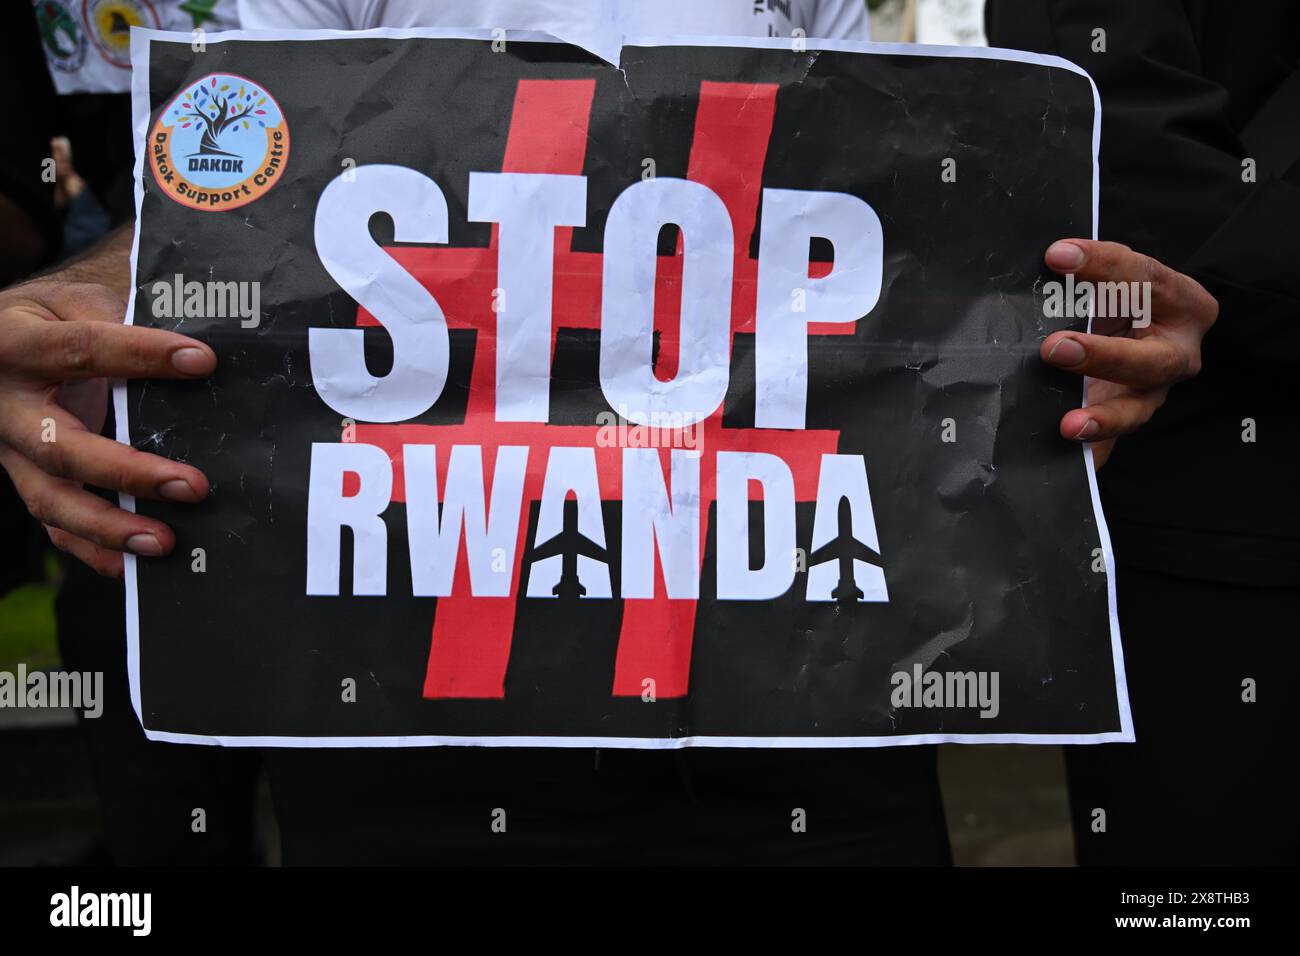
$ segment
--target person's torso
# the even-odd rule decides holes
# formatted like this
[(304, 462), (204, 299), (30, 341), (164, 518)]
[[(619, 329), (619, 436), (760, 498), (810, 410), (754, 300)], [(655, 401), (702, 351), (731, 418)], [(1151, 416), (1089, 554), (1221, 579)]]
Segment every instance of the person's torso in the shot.
[(269, 4), (255, 0), (240, 0), (241, 25), (248, 28), (330, 28), (354, 30), (380, 28), (493, 28), (554, 31), (558, 27), (571, 34), (572, 29), (602, 27), (614, 33), (632, 36), (720, 36), (813, 37), (864, 40), (869, 38), (864, 0), (623, 0), (615, 5), (601, 0), (482, 0), (473, 4), (443, 0), (282, 0)]

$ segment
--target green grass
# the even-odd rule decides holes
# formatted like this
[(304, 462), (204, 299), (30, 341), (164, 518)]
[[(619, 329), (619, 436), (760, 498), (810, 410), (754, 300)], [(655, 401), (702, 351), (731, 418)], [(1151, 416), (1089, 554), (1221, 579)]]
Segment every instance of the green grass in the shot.
[(47, 582), (26, 585), (13, 590), (0, 599), (0, 670), (13, 672), (19, 663), (25, 663), (29, 669), (55, 667), (59, 664), (54, 608), (58, 571), (56, 563), (52, 557), (47, 564)]

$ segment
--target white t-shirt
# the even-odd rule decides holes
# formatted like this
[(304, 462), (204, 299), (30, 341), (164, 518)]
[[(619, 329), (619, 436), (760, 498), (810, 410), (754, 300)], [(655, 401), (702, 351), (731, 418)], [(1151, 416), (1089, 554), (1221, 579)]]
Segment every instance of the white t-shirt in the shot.
[(538, 30), (587, 46), (610, 59), (616, 59), (620, 36), (801, 36), (830, 39), (869, 40), (866, 0), (473, 0), (238, 0), (241, 25), (248, 29), (307, 28), (364, 29), (380, 27), (429, 27)]
[(38, 27), (49, 70), (58, 93), (97, 92), (125, 92), (130, 88), (129, 31), (132, 26), (192, 33), (199, 28), (209, 33), (238, 27), (237, 0), (18, 0), (33, 3)]
[(532, 30), (545, 31), (616, 61), (622, 36), (731, 35), (865, 40), (870, 36), (865, 0), (173, 0), (171, 0), (33, 0), (51, 75), (58, 93), (129, 91), (129, 28), (135, 26), (177, 31), (275, 28), (356, 30), (380, 27), (430, 27)]

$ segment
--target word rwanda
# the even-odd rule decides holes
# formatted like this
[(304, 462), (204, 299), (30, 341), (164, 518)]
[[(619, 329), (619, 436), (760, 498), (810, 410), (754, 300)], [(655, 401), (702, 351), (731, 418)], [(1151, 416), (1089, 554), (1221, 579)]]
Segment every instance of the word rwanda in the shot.
[(0, 670), (0, 708), (28, 709), (53, 708), (82, 709), (84, 717), (92, 719), (101, 717), (103, 672), (47, 672), (38, 670), (28, 673), (25, 664), (19, 664), (16, 674)]
[[(722, 450), (702, 464), (699, 436), (689, 431), (719, 411), (729, 386), (734, 247), (732, 219), (722, 200), (704, 184), (661, 176), (631, 184), (609, 208), (603, 235), (599, 383), (607, 405), (647, 433), (628, 434), (607, 414), (595, 447), (564, 447), (562, 427), (537, 449), (521, 441), (496, 446), (488, 497), (483, 445), (405, 445), (402, 464), (414, 595), (449, 596), (462, 539), (473, 596), (510, 596), (527, 475), (545, 471), (535, 547), (554, 538), (574, 542), (551, 555), (571, 581), (574, 557), (583, 597), (610, 597), (601, 490), (622, 491), (621, 596), (654, 597), (657, 555), (668, 598), (698, 599), (702, 502), (716, 489), (718, 598), (766, 601), (787, 591), (796, 573), (795, 485), (791, 463), (776, 454)], [(350, 169), (324, 188), (315, 216), (315, 246), (328, 274), (384, 327), (394, 343), (391, 372), (375, 377), (367, 366), (362, 329), (311, 328), (308, 343), (313, 381), (320, 399), (341, 415), (362, 422), (397, 422), (421, 415), (437, 402), (447, 382), (450, 352), (447, 322), (438, 300), (373, 240), (368, 224), (375, 213), (388, 213), (398, 243), (446, 243), (449, 206), (435, 181), (405, 166), (375, 165)], [(852, 323), (867, 315), (878, 302), (883, 266), (882, 223), (867, 202), (847, 193), (765, 189), (762, 195), (754, 334), (754, 428), (806, 429), (809, 324)], [(587, 179), (577, 175), (472, 172), (469, 180), (468, 219), (498, 225), (497, 281), (511, 307), (496, 312), (494, 416), (499, 423), (549, 422), (554, 231), (586, 224)], [(353, 531), (355, 595), (386, 594), (386, 527), (381, 516), (392, 498), (393, 467), (385, 451), (369, 444), (313, 444), (309, 478), (307, 594), (338, 595), (342, 528)], [(824, 453), (820, 458), (812, 547), (825, 553), (809, 572), (808, 600), (887, 601), (864, 458)], [(654, 366), (654, 294), (660, 230), (672, 223), (682, 236), (678, 370), (670, 380), (659, 379)], [(749, 567), (749, 501), (763, 501), (763, 566)], [(809, 248), (814, 237), (832, 244), (835, 264), (825, 276), (809, 277)], [(558, 594), (534, 573), (528, 596)]]
[(171, 281), (161, 280), (154, 282), (148, 289), (154, 297), (151, 308), (153, 315), (158, 318), (240, 318), (241, 328), (257, 328), (260, 324), (260, 282), (185, 281), (181, 274), (176, 274)]
[[(471, 595), (500, 598), (514, 593), (513, 571), (531, 450), (525, 446), (498, 447), (490, 497), (486, 494), (482, 448), (476, 444), (451, 446), (440, 511), (437, 445), (403, 445), (404, 476), (412, 592), (415, 597), (450, 596), (461, 543), (465, 541)], [(313, 443), (308, 501), (307, 594), (336, 596), (340, 593), (341, 528), (352, 529), (354, 595), (387, 595), (387, 527), (382, 517), (390, 502), (394, 479), (391, 461), (383, 448), (363, 443)], [(797, 573), (795, 489), (791, 468), (776, 454), (720, 451), (716, 456), (718, 600), (768, 600), (786, 593)], [(671, 492), (657, 450), (622, 449), (622, 598), (654, 598), (654, 556), (658, 555), (668, 598), (698, 600), (701, 535), (700, 460), (691, 451), (670, 451)], [(807, 601), (888, 601), (863, 456), (826, 454), (821, 457)], [(566, 551), (608, 566), (595, 449), (578, 447), (549, 448), (534, 548), (553, 541), (557, 559)], [(764, 564), (750, 568), (749, 509), (751, 482), (762, 489)], [(584, 597), (611, 597), (608, 569), (590, 564), (576, 571)], [(561, 595), (561, 585), (551, 588), (543, 575), (531, 577), (527, 596), (547, 598)], [(344, 480), (359, 478), (359, 489), (344, 495)]]

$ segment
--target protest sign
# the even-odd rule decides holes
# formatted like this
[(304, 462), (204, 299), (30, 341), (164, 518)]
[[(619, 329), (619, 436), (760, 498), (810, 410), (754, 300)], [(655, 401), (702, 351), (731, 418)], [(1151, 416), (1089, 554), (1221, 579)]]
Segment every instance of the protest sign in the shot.
[(196, 336), (217, 350), (219, 369), (206, 383), (130, 382), (115, 393), (120, 439), (204, 469), (213, 493), (201, 507), (127, 501), (177, 528), (177, 551), (165, 560), (127, 559), (128, 619), (134, 705), (151, 738), (239, 745), (873, 746), (934, 741), (1090, 742), (1132, 739), (1104, 529), (1089, 452), (1058, 437), (1058, 418), (1081, 401), (1081, 381), (1042, 364), (1037, 346), (1048, 333), (1088, 321), (1045, 308), (1043, 251), (1056, 238), (1094, 235), (1099, 109), (1090, 79), (1066, 62), (1018, 53), (804, 41), (626, 40), (619, 63), (538, 35), (378, 31), (357, 35), (214, 34), (201, 52), (164, 34), (139, 34), (134, 51), (139, 219), (130, 321)]

